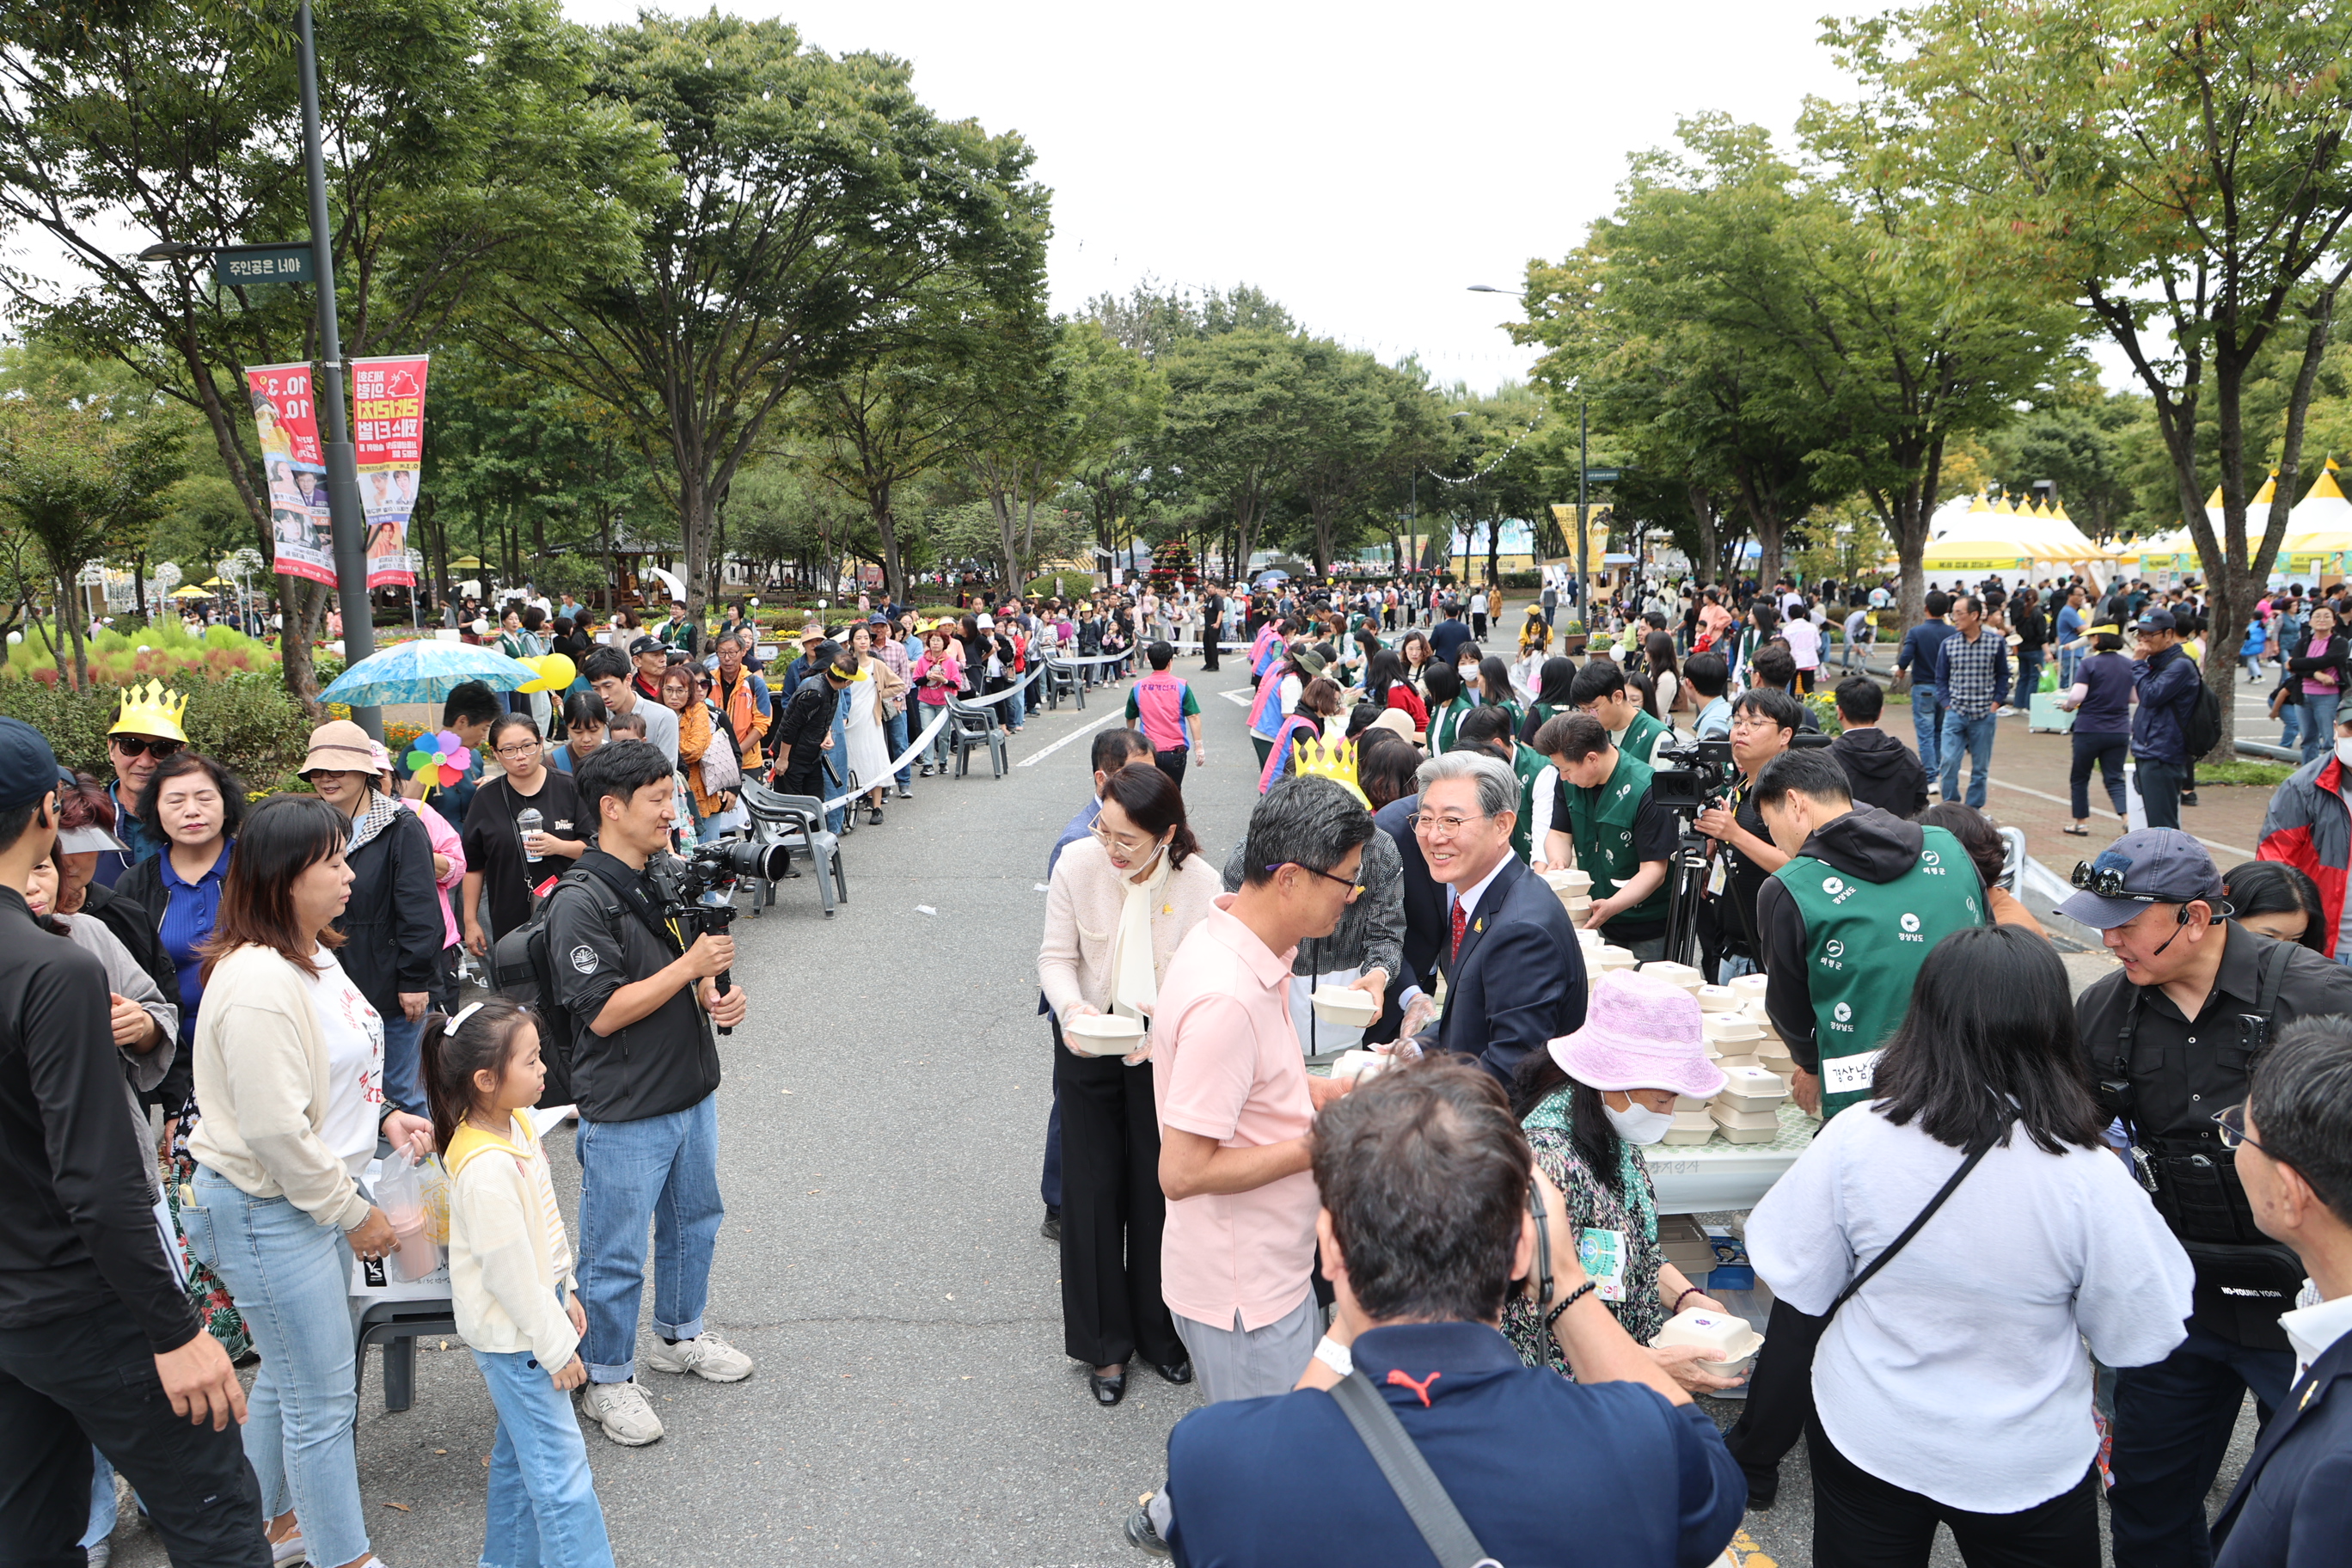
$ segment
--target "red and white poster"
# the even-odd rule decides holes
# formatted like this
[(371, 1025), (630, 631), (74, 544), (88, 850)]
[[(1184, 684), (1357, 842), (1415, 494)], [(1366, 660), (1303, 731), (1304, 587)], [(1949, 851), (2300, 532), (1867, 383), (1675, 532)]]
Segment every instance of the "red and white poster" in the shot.
[(352, 361), (355, 457), (366, 534), (367, 585), (414, 585), (416, 560), (407, 548), (404, 535), (416, 501), (421, 468), (423, 415), (429, 356), (420, 354)]
[(258, 433), (271, 512), (276, 572), (331, 585), (335, 583), (327, 493), (310, 364), (299, 363), (249, 368), (247, 374), (249, 396)]

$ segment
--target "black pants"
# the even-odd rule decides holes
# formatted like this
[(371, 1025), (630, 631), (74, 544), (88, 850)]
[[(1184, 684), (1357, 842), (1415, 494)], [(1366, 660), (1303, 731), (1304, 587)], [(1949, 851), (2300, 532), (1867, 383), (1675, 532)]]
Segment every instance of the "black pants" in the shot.
[(1154, 752), (1155, 765), (1181, 788), (1189, 759), (1189, 747), (1179, 746), (1171, 749)]
[(2128, 731), (2074, 732), (2071, 773), (2072, 816), (2079, 822), (2089, 818), (2088, 782), (2095, 762), (2117, 816), (2128, 814), (2123, 769), (2128, 751)]
[(2108, 1499), (2117, 1568), (2205, 1568), (2213, 1559), (2203, 1502), (2220, 1471), (2246, 1393), (2254, 1394), (2258, 1421), (2264, 1426), (2287, 1397), (2294, 1366), (2292, 1352), (2238, 1346), (2193, 1323), (2185, 1341), (2162, 1361), (2149, 1365), (2116, 1369), (2115, 1440), (2111, 1461), (2116, 1484)]
[(1992, 1515), (1955, 1509), (1864, 1472), (1836, 1449), (1815, 1418), (1806, 1431), (1814, 1490), (1813, 1568), (1926, 1568), (1938, 1523), (1948, 1525), (1968, 1568), (2099, 1568), (2098, 1474), (2095, 1463), (2064, 1493), (2017, 1512)]
[(1118, 1057), (1083, 1057), (1068, 1050), (1055, 1025), (1055, 1085), (1062, 1119), (1063, 1182), (1061, 1263), (1066, 1353), (1094, 1367), (1125, 1363), (1138, 1352), (1155, 1363), (1174, 1366), (1188, 1359), (1161, 1293), (1161, 1239), (1166, 1208), (1158, 1178), (1160, 1145), (1150, 1066), (1126, 1067)]
[(1766, 1345), (1758, 1354), (1742, 1413), (1725, 1438), (1728, 1450), (1748, 1476), (1751, 1498), (1769, 1499), (1778, 1463), (1804, 1433), (1814, 1413), (1811, 1373), (1818, 1341), (1830, 1320), (1802, 1312), (1777, 1299), (1769, 1314)]
[(2187, 765), (2137, 756), (2135, 763), (2137, 784), (2147, 827), (2179, 828), (2180, 796), (2187, 773)]
[(1202, 669), (1208, 672), (1217, 671), (1219, 668), (1220, 642), (1218, 634), (1212, 630), (1204, 630), (1202, 647), (1203, 659)]
[(79, 1568), (85, 1558), (79, 1542), (89, 1521), (93, 1443), (136, 1488), (176, 1568), (270, 1568), (258, 1483), (246, 1458), (236, 1426), (219, 1433), (175, 1415), (160, 1383), (148, 1342), (118, 1305), (27, 1329), (0, 1330), (0, 1561), (16, 1568)]

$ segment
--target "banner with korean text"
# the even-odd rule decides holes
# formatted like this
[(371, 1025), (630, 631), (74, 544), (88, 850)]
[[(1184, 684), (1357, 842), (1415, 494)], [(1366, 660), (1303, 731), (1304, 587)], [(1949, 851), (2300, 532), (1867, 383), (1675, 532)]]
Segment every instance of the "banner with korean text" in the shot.
[(310, 363), (249, 367), (247, 375), (250, 403), (257, 429), (270, 509), (276, 573), (333, 585), (335, 581), (327, 493)]
[(429, 356), (422, 354), (352, 360), (354, 447), (365, 531), (368, 586), (414, 585), (417, 561), (407, 546), (406, 531), (416, 503), (421, 466), (423, 417)]

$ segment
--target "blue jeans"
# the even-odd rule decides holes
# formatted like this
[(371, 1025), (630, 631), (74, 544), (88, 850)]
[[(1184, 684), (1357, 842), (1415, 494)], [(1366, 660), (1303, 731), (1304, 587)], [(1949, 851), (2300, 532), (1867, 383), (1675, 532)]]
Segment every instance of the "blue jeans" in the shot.
[(2281, 707), (2280, 713), (2283, 726), (2282, 734), (2277, 743), (2283, 748), (2294, 749), (2298, 747), (2300, 727), (2303, 712), (2300, 702)]
[(718, 1186), (715, 1097), (708, 1097), (691, 1108), (661, 1116), (623, 1122), (580, 1121), (576, 1146), (582, 1168), (579, 1280), (589, 1330), (582, 1350), (592, 1382), (628, 1382), (634, 1375), (638, 1319), (643, 1291), (647, 1224), (654, 1226), (656, 1331), (667, 1339), (688, 1340), (702, 1332), (710, 1268), (724, 1207)]
[(1985, 805), (1989, 785), (1989, 770), (1998, 721), (1990, 712), (1973, 720), (1948, 708), (1944, 714), (1938, 749), (1941, 766), (1941, 798), (1949, 802), (1958, 795), (1963, 752), (1970, 762), (1967, 805), (1980, 808)]
[(2083, 656), (2081, 650), (2072, 649), (2062, 649), (2058, 655), (2060, 674), (2059, 686), (2062, 692), (2073, 685)]
[[(899, 714), (887, 716), (884, 721), (886, 739), (891, 756), (895, 759), (906, 752), (909, 742), (908, 714), (902, 710)], [(913, 764), (911, 761), (897, 769), (896, 781), (901, 790), (908, 789), (911, 780)]]
[(2245, 1392), (2255, 1394), (2259, 1418), (2265, 1422), (2287, 1396), (2294, 1361), (2290, 1351), (2249, 1350), (2192, 1324), (2183, 1343), (2154, 1365), (2117, 1369), (2110, 1502), (2115, 1561), (2136, 1568), (2205, 1568), (2212, 1560), (2203, 1500), (2220, 1470)]
[(2017, 679), (2011, 706), (2022, 710), (2030, 710), (2031, 698), (2039, 689), (2044, 656), (2038, 650), (2021, 650), (2017, 663)]
[(614, 1560), (580, 1426), (568, 1395), (554, 1387), (550, 1370), (530, 1352), (494, 1353), (474, 1351), (498, 1414), (497, 1435), (488, 1471), (486, 1532), (480, 1568), (539, 1568), (544, 1561), (571, 1568), (611, 1568)]
[(1939, 774), (1939, 743), (1945, 712), (1937, 689), (1931, 683), (1914, 683), (1912, 703), (1917, 748), (1924, 771), (1931, 777)]
[(2303, 761), (2306, 763), (2332, 749), (2336, 713), (2340, 699), (2338, 695), (2315, 695), (2306, 693), (2303, 700), (2301, 754)]
[(265, 1517), (274, 1519), (292, 1508), (310, 1552), (320, 1563), (346, 1563), (367, 1556), (369, 1544), (355, 1465), (353, 1433), (356, 1414), (355, 1334), (350, 1290), (352, 1255), (341, 1231), (320, 1225), (285, 1198), (253, 1199), (215, 1172), (199, 1164), (194, 1184), (194, 1204), (182, 1205), (181, 1221), (192, 1256), (210, 1268), (228, 1290), (263, 1358), (248, 1397), (248, 1418), (242, 1431), (243, 1447), (259, 1484)]
[(79, 1544), (85, 1550), (110, 1538), (119, 1521), (114, 1468), (101, 1451), (92, 1447), (93, 1466), (89, 1528)]
[(384, 1033), (384, 1095), (394, 1103), (420, 1116), (429, 1114), (422, 1079), (421, 1058), (422, 1019), (411, 1022), (396, 1005), (382, 1018)]

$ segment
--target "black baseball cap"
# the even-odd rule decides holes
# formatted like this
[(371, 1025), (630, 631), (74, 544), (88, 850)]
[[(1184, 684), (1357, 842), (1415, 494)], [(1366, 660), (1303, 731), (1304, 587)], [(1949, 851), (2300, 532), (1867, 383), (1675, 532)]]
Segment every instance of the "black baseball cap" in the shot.
[(2173, 616), (2168, 610), (2151, 609), (2133, 623), (2135, 630), (2169, 632), (2177, 630), (2177, 624)]
[(667, 651), (667, 645), (659, 639), (650, 636), (643, 636), (636, 638), (631, 643), (629, 651), (632, 657)]
[(0, 717), (0, 811), (11, 810), (37, 801), (59, 788), (60, 769), (51, 746), (37, 730), (17, 719)]
[(2230, 914), (2222, 878), (2206, 847), (2191, 835), (2177, 829), (2147, 828), (2124, 835), (2076, 873), (2078, 887), (2090, 880), (2105, 880), (2116, 891), (2106, 896), (2086, 886), (2058, 906), (2058, 912), (2094, 929), (2105, 930), (2127, 923), (2155, 903), (2179, 905), (2200, 900), (2214, 907), (2217, 919)]

